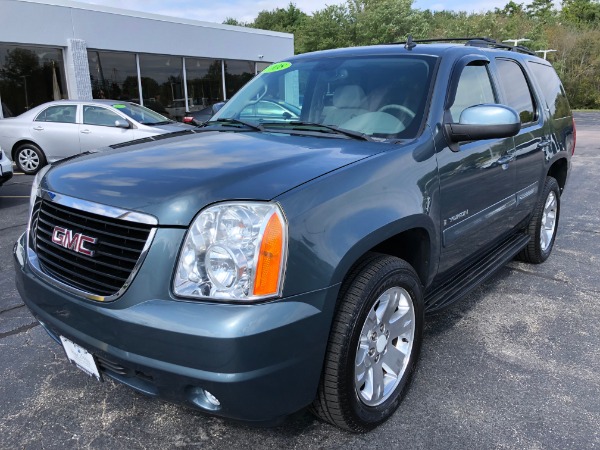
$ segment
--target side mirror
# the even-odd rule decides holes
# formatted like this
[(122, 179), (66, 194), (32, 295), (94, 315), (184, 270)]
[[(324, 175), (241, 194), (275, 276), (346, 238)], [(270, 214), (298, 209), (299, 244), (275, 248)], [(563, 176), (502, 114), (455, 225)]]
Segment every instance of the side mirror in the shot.
[(520, 131), (521, 125), (520, 118), (517, 112), (513, 109), (504, 105), (490, 104), (484, 104), (469, 107), (462, 111), (460, 118), (458, 123), (447, 123), (445, 126), (449, 138), (453, 143), (486, 139), (504, 138), (514, 136)]
[(127, 121), (123, 119), (118, 119), (116, 120), (115, 121), (115, 126), (119, 128), (129, 129), (130, 127), (130, 123)]

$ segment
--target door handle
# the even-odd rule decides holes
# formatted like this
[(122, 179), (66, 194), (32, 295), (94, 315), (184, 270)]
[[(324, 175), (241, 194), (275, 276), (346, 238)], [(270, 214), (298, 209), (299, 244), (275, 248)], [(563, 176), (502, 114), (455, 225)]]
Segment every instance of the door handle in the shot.
[(497, 162), (499, 165), (503, 165), (515, 160), (515, 154), (507, 154), (497, 160)]
[(41, 126), (37, 126), (33, 128), (33, 129), (37, 131), (41, 131), (45, 129)]
[(92, 132), (88, 129), (84, 129), (84, 130), (79, 131), (84, 134), (89, 134)]

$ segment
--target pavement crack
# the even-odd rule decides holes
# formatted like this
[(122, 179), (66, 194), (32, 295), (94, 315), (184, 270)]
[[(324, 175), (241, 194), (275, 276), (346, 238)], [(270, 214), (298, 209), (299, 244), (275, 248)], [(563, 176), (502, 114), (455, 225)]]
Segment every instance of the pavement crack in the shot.
[(4, 313), (8, 312), (21, 308), (25, 307), (25, 305), (23, 304), (19, 304), (21, 305), (14, 306), (7, 309), (1, 310), (0, 311), (0, 315)]
[(38, 321), (33, 323), (27, 324), (8, 332), (0, 333), (0, 339), (1, 339), (25, 332), (39, 325)]
[(514, 267), (507, 267), (508, 269), (529, 275), (552, 281), (559, 282), (565, 284), (569, 284), (569, 281), (553, 277), (549, 275), (542, 274), (533, 272), (518, 268)]
[(27, 226), (27, 223), (22, 223), (24, 224), (18, 224), (10, 226), (4, 228), (0, 228), (0, 232), (3, 231), (5, 231), (11, 229), (23, 227)]

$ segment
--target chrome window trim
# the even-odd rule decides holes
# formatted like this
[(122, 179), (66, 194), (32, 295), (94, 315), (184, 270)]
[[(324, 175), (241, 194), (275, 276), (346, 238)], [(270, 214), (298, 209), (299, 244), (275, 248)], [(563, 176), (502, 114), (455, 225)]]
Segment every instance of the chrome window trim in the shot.
[[(43, 271), (40, 265), (38, 257), (34, 250), (30, 248), (30, 227), (28, 227), (26, 239), (26, 244), (27, 258), (34, 273), (53, 286), (80, 297), (90, 300), (101, 302), (111, 302), (121, 297), (132, 283), (147, 255), (154, 238), (157, 231), (156, 227), (151, 228), (146, 242), (142, 250), (138, 259), (125, 283), (115, 294), (108, 296), (102, 296), (73, 287), (51, 276)], [(78, 199), (44, 190), (40, 190), (41, 197), (46, 200), (57, 203), (77, 209), (111, 218), (115, 218), (134, 223), (139, 223), (153, 225), (157, 225), (159, 221), (154, 217), (146, 214), (129, 211)], [(105, 215), (98, 211), (106, 211)], [(54, 198), (50, 197), (54, 194)], [(141, 220), (133, 220), (138, 218)]]

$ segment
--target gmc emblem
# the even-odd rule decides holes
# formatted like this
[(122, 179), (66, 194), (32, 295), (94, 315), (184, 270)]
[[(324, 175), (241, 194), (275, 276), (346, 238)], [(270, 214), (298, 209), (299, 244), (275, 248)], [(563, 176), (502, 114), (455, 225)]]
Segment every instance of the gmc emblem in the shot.
[(85, 247), (85, 243), (96, 244), (99, 239), (86, 236), (80, 233), (73, 234), (72, 230), (71, 230), (57, 226), (55, 226), (52, 235), (52, 242), (63, 247), (88, 256), (93, 257), (95, 252)]

